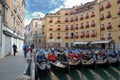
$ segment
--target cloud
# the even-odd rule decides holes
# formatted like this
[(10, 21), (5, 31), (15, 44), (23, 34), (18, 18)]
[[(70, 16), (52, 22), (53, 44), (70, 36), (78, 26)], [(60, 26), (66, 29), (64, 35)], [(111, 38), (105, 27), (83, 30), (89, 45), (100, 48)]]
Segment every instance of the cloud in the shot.
[(81, 5), (81, 3), (84, 4), (91, 1), (95, 1), (93, 0), (75, 0), (77, 1), (69, 0), (61, 0), (63, 3), (63, 5), (58, 7), (55, 9), (51, 11), (50, 12), (50, 13), (54, 13), (58, 11), (62, 8), (72, 8), (74, 6)]
[(28, 11), (26, 11), (25, 22), (25, 26), (30, 24), (31, 20), (34, 18), (42, 18), (46, 15), (41, 12), (35, 12), (31, 13)]
[(91, 1), (95, 1), (93, 0), (74, 0), (76, 1), (72, 0), (65, 0), (64, 3), (65, 8), (72, 8), (74, 6), (82, 4), (80, 3), (84, 4)]
[(64, 8), (64, 6), (59, 6), (59, 7), (51, 11), (50, 12), (50, 13), (54, 13), (58, 11), (62, 8)]

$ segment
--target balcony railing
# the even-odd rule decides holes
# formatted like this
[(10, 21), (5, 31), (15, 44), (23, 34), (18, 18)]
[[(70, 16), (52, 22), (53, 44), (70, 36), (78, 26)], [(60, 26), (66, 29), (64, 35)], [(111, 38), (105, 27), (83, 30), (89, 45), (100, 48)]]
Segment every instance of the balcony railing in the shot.
[(119, 29), (120, 28), (120, 24), (118, 24)]
[(61, 36), (57, 36), (57, 39), (61, 39)]
[(100, 11), (104, 10), (104, 6), (102, 4), (100, 7)]
[(101, 40), (105, 40), (105, 37), (101, 37)]
[(117, 0), (118, 5), (120, 2), (120, 0)]
[(57, 28), (57, 30), (61, 30), (61, 28)]
[(102, 16), (101, 15), (100, 20), (104, 20), (104, 16)]
[(70, 29), (67, 27), (65, 27), (66, 32), (68, 30)]
[(82, 16), (81, 15), (80, 20), (83, 20), (85, 18)]
[(49, 31), (52, 31), (53, 29), (54, 28), (49, 28)]
[(110, 8), (111, 7), (111, 3), (109, 1), (108, 3), (107, 1), (106, 8)]
[(67, 18), (65, 21), (65, 22), (69, 22)]
[(91, 27), (95, 27), (95, 23), (93, 23), (95, 22), (91, 23)]
[(65, 39), (69, 39), (69, 36), (65, 36)]
[(74, 36), (69, 37), (72, 39), (74, 39)]
[(54, 21), (50, 20), (49, 23), (52, 23)]
[(111, 18), (111, 14), (109, 12), (106, 17), (107, 18)]
[(112, 39), (112, 37), (108, 36), (110, 37), (107, 37), (108, 40)]
[(101, 26), (101, 30), (105, 30), (105, 27), (103, 26)]
[(91, 17), (95, 17), (95, 14), (93, 13), (92, 12)]
[(92, 32), (91, 37), (96, 37), (96, 35), (97, 34), (93, 33)]
[(110, 24), (108, 24), (107, 29), (112, 29), (112, 25)]
[(53, 39), (52, 35), (51, 37), (50, 35), (49, 39)]

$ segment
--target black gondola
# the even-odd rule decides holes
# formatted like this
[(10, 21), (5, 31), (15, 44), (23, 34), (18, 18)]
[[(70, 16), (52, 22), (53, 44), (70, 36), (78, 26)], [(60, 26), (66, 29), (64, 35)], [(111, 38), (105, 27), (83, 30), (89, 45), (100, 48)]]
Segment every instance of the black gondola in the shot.
[(111, 66), (119, 66), (119, 59), (116, 57), (109, 57), (108, 59), (110, 67)]
[(108, 59), (98, 59), (100, 60), (96, 60), (96, 65), (99, 67), (108, 68), (109, 67), (109, 63)]
[(70, 69), (81, 69), (82, 68), (82, 64), (81, 60), (75, 60), (77, 61), (73, 60), (70, 60), (68, 63), (68, 64), (70, 67)]
[(96, 65), (95, 67), (95, 60), (92, 58), (88, 60), (83, 59), (82, 62), (82, 67), (85, 68), (95, 69)]
[(36, 63), (36, 72), (39, 79), (41, 79), (41, 77), (45, 77), (45, 76), (49, 75), (51, 66), (50, 67), (50, 63), (49, 65), (44, 59), (43, 61), (39, 62)]

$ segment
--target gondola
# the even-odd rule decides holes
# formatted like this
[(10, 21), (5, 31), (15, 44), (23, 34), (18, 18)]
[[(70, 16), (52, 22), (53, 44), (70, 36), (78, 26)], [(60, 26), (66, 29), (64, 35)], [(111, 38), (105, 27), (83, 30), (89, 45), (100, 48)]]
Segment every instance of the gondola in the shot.
[(70, 67), (70, 69), (81, 69), (82, 67), (82, 63), (79, 56), (77, 54), (71, 53), (72, 54), (68, 54), (68, 64)]
[(62, 61), (62, 62), (58, 60), (54, 62), (50, 61), (51, 67), (52, 70), (55, 71), (61, 71), (67, 73), (69, 72), (69, 67), (67, 63)]
[(95, 69), (96, 65), (95, 67), (95, 60), (92, 58), (88, 60), (82, 59), (82, 67), (85, 68)]
[(119, 59), (116, 55), (116, 57), (109, 57), (108, 59), (110, 67), (111, 66), (119, 66)]
[(41, 78), (41, 77), (49, 75), (51, 66), (50, 64), (45, 61), (47, 60), (43, 60), (40, 62), (36, 62), (36, 70), (35, 70), (37, 74), (35, 74), (39, 77), (37, 78)]
[(54, 54), (48, 54), (47, 57), (48, 62), (49, 61), (51, 65), (51, 69), (54, 71), (61, 71), (67, 73), (69, 72), (69, 69), (68, 62), (64, 61), (65, 60), (61, 60)]
[(97, 62), (96, 63), (97, 67), (109, 68), (107, 67), (109, 67), (109, 63), (108, 59), (99, 59), (95, 61)]
[(119, 66), (119, 55), (112, 51), (108, 51), (107, 54), (107, 58), (109, 62), (109, 65), (112, 66)]

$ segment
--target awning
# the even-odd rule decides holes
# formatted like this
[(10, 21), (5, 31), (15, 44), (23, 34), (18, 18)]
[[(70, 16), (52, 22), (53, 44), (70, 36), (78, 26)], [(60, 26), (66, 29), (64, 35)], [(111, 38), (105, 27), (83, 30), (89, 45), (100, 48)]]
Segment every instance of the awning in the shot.
[(93, 44), (97, 44), (104, 43), (108, 43), (112, 41), (113, 40), (101, 40), (99, 41), (94, 41), (90, 43)]
[(73, 43), (74, 45), (79, 44), (87, 44), (89, 42), (75, 42)]

